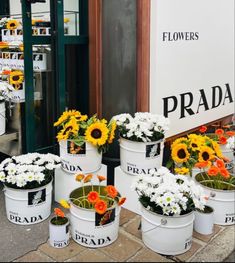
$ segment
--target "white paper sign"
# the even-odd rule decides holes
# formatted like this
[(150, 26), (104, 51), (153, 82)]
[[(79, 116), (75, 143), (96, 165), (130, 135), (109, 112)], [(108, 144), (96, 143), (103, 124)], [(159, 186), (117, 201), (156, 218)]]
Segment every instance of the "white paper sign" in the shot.
[(164, 115), (170, 118), (171, 122), (171, 128), (166, 137), (175, 135), (201, 125), (234, 113), (234, 0), (152, 0), (151, 3), (151, 28), (150, 61), (150, 112)]

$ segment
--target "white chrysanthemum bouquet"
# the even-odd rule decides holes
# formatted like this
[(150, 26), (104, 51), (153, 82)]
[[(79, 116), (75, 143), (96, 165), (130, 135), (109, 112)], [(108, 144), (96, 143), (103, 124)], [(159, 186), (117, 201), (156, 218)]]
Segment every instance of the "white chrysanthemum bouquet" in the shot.
[(29, 153), (27, 154), (18, 156), (14, 156), (10, 158), (5, 159), (0, 165), (0, 181), (10, 187), (14, 188), (27, 189), (31, 189), (43, 186), (50, 182), (52, 178), (52, 171), (56, 168), (60, 166), (60, 157), (56, 155), (48, 153), (49, 154)]
[(155, 170), (151, 173), (138, 176), (137, 180), (133, 183), (132, 187), (138, 194), (140, 203), (148, 210), (158, 214), (170, 216), (187, 214), (196, 209), (203, 210), (206, 203), (207, 198), (205, 195), (202, 187), (198, 185), (193, 181), (182, 175), (173, 175), (166, 167), (162, 167), (156, 172)]
[(152, 114), (148, 112), (136, 112), (133, 117), (129, 114), (124, 113), (124, 114), (117, 115), (113, 117), (116, 121), (119, 132), (121, 137), (125, 138), (132, 141), (143, 142), (148, 142), (157, 141), (164, 138), (165, 131), (169, 130), (169, 126), (170, 122), (168, 118), (166, 118), (162, 115)]
[(0, 102), (4, 102), (5, 100), (9, 100), (13, 98), (13, 93), (12, 93), (14, 90), (13, 86), (12, 86), (6, 82), (1, 82), (0, 80)]

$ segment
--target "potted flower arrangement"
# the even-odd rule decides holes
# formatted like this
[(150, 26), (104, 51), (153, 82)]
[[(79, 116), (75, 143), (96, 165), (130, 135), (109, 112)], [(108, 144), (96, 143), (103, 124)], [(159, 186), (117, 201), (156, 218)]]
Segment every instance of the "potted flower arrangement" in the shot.
[[(54, 217), (50, 220), (49, 229), (49, 242), (52, 247), (57, 248), (62, 248), (66, 247), (69, 243), (69, 219), (66, 217), (64, 212), (59, 208), (55, 208), (54, 211)], [(70, 207), (65, 203), (63, 201), (63, 206), (65, 205), (67, 209), (68, 208)]]
[(214, 162), (213, 162), (211, 167), (207, 170), (202, 168), (200, 172), (195, 176), (195, 180), (202, 186), (209, 197), (208, 204), (210, 206), (214, 209), (214, 220), (215, 224), (226, 225), (231, 225), (235, 223), (235, 177), (231, 175), (225, 167), (224, 161), (218, 159)]
[(70, 173), (74, 173), (78, 172), (89, 173), (99, 170), (101, 166), (102, 154), (107, 151), (108, 147), (113, 141), (115, 134), (116, 124), (113, 120), (108, 123), (105, 119), (98, 119), (96, 115), (89, 118), (87, 115), (83, 115), (78, 111), (73, 110), (69, 110), (64, 112), (55, 124), (53, 125), (60, 128), (57, 136), (60, 146), (60, 154), (62, 161), (62, 168), (66, 171)]
[(218, 143), (205, 135), (197, 134), (193, 133), (186, 136), (178, 138), (172, 143), (171, 148), (171, 160), (168, 162), (167, 167), (175, 166), (174, 171), (179, 174), (189, 174), (194, 177), (196, 173), (198, 173), (202, 167), (206, 169), (210, 167), (212, 162), (216, 159), (222, 159), (224, 158)]
[(60, 159), (57, 155), (49, 154), (30, 153), (5, 159), (0, 165), (0, 181), (4, 183), (4, 188), (6, 211), (8, 220), (15, 224), (26, 225), (38, 223), (49, 217), (51, 211), (52, 193), (52, 188), (53, 170), (59, 166), (60, 166)]
[(70, 208), (70, 217), (72, 238), (79, 244), (88, 247), (94, 248), (107, 246), (115, 241), (118, 237), (119, 221), (121, 206), (127, 198), (121, 196), (120, 194), (114, 186), (110, 185), (105, 186), (101, 185), (102, 181), (106, 180), (105, 176), (97, 175), (99, 181), (99, 185), (93, 185), (91, 182), (93, 174), (83, 175), (85, 174), (78, 174), (75, 179), (82, 184), (82, 186), (72, 191), (69, 198)]
[(196, 184), (195, 182), (182, 175), (174, 175), (166, 167), (161, 167), (160, 169), (147, 175), (139, 175), (131, 187), (138, 193), (142, 212), (141, 219), (142, 239), (146, 246), (158, 253), (166, 255), (175, 255), (183, 253), (190, 249), (192, 241), (192, 237), (194, 217), (194, 210), (197, 208), (203, 210), (206, 203), (205, 195), (201, 186)]
[(120, 136), (120, 155), (121, 169), (126, 173), (133, 175), (137, 175), (143, 173), (149, 173), (151, 169), (157, 168), (161, 167), (162, 163), (163, 152), (164, 144), (163, 140), (165, 135), (165, 131), (169, 130), (169, 119), (161, 115), (153, 114), (146, 112), (136, 112), (133, 117), (129, 114), (122, 114), (114, 116), (113, 119), (116, 120), (118, 129)]
[(22, 32), (22, 25), (20, 20), (12, 18), (2, 17), (4, 18), (0, 19), (0, 26), (2, 38), (3, 41), (7, 41), (8, 42), (14, 40), (21, 40), (23, 39)]
[(5, 103), (6, 99), (8, 101), (12, 99), (12, 96), (14, 89), (12, 86), (5, 82), (2, 82), (1, 80), (0, 85), (0, 135), (4, 134), (6, 130), (6, 108)]

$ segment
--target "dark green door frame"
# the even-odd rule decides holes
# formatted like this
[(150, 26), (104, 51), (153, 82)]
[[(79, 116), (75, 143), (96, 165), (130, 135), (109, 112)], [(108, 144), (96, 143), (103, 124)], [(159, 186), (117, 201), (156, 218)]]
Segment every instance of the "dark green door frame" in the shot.
[[(56, 119), (66, 108), (67, 104), (66, 98), (65, 63), (65, 45), (75, 44), (80, 45), (88, 45), (88, 1), (79, 0), (79, 19), (80, 35), (76, 36), (64, 36), (64, 15), (63, 0), (50, 0), (51, 33), (51, 36), (32, 36), (32, 31), (31, 18), (32, 14), (31, 9), (31, 4), (26, 0), (21, 0), (22, 8), (23, 33), (24, 47), (24, 68), (28, 70), (24, 70), (25, 84), (25, 116), (24, 120), (25, 124), (25, 130), (23, 139), (24, 141), (24, 152), (42, 151), (49, 149), (54, 149), (54, 145), (48, 145), (48, 147), (42, 149), (38, 149), (36, 143), (34, 133), (35, 135), (35, 120), (34, 97), (33, 68), (32, 45), (39, 44), (50, 44), (52, 52), (52, 63), (53, 81), (54, 79), (53, 87), (55, 90), (54, 114)], [(88, 90), (88, 82), (83, 89)], [(53, 123), (51, 128), (53, 129)]]

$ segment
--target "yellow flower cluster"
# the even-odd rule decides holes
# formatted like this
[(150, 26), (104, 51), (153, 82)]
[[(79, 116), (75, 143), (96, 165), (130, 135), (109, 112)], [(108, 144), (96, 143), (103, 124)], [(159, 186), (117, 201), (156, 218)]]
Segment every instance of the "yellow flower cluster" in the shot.
[[(188, 167), (198, 162), (208, 162), (208, 165), (210, 165), (212, 161), (216, 158), (223, 158), (223, 157), (219, 144), (208, 137), (204, 135), (191, 134), (186, 137), (182, 137), (175, 140), (171, 146), (171, 156), (174, 162), (180, 164), (189, 164), (185, 166)], [(177, 171), (182, 174), (186, 171), (184, 170), (180, 171), (182, 170), (177, 169)]]
[(64, 112), (54, 124), (54, 126), (60, 126), (61, 128), (57, 135), (57, 141), (66, 140), (74, 140), (76, 144), (81, 145), (86, 141), (89, 142), (95, 146), (98, 147), (104, 146), (106, 143), (111, 144), (115, 136), (116, 125), (116, 121), (110, 121), (108, 124), (106, 119), (98, 119), (95, 115), (88, 119), (88, 115), (82, 115), (79, 111), (73, 110), (69, 110)]

